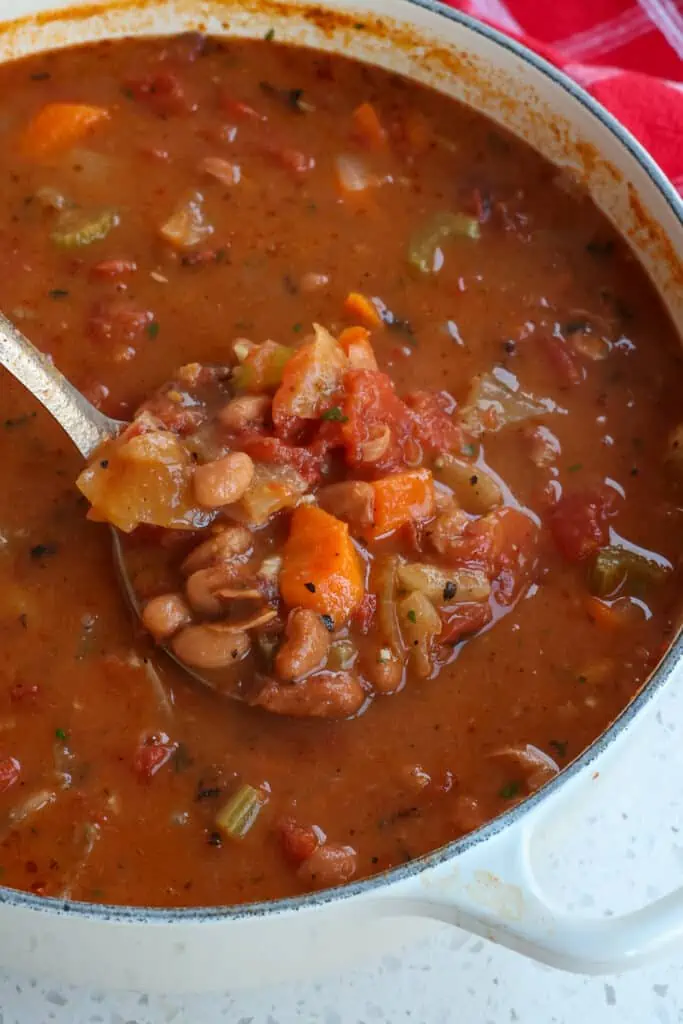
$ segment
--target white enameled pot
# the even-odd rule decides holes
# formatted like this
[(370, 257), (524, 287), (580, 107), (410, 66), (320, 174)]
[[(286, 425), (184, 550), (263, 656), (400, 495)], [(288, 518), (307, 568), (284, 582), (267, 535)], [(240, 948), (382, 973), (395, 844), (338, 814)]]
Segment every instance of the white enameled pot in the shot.
[[(476, 833), (389, 873), (330, 892), (248, 907), (163, 911), (64, 903), (0, 888), (0, 964), (82, 985), (165, 991), (202, 991), (261, 984), (334, 971), (420, 936), (430, 922), (439, 921), (493, 940), (548, 964), (581, 972), (615, 971), (639, 964), (683, 939), (683, 888), (627, 916), (595, 919), (565, 915), (548, 904), (533, 875), (530, 853), (533, 834), (566, 817), (609, 770), (610, 761), (624, 755), (628, 739), (663, 686), (675, 685), (683, 674), (683, 643), (679, 639), (644, 689), (608, 731), (579, 759), (542, 791)], [(166, 34), (192, 29), (235, 36), (261, 37), (273, 28), (276, 38), (353, 56), (402, 73), (465, 101), (522, 137), (585, 184), (603, 210), (630, 241), (683, 333), (683, 205), (670, 184), (639, 145), (591, 98), (543, 60), (495, 32), (430, 0), (326, 0), (312, 8), (301, 0), (229, 0), (225, 2), (61, 3), (57, 0), (0, 0), (0, 60), (74, 43), (133, 34)]]

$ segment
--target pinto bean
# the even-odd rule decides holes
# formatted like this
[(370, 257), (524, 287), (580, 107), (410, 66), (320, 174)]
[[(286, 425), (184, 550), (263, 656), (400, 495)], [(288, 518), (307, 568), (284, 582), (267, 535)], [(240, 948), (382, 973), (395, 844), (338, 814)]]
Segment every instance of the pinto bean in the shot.
[(453, 490), (456, 498), (463, 509), (472, 514), (481, 515), (502, 504), (503, 498), (501, 488), (492, 475), (468, 460), (449, 454), (442, 454), (435, 462), (434, 470), (437, 477)]
[(209, 670), (221, 669), (237, 663), (247, 654), (250, 648), (250, 641), (246, 632), (217, 630), (207, 624), (186, 627), (176, 634), (171, 641), (171, 648), (180, 661), (194, 668)]
[(335, 843), (327, 843), (318, 847), (300, 866), (297, 873), (300, 880), (316, 888), (327, 888), (345, 884), (354, 876), (357, 866), (357, 853), (352, 847)]
[(191, 621), (191, 612), (182, 595), (177, 593), (168, 593), (152, 598), (145, 606), (142, 613), (141, 619), (144, 626), (157, 642), (162, 642), (172, 636), (177, 630)]
[(186, 597), (193, 610), (203, 616), (216, 617), (220, 615), (223, 608), (223, 603), (216, 592), (228, 586), (233, 580), (234, 573), (230, 565), (220, 564), (198, 570), (190, 575), (186, 581)]
[(263, 426), (269, 413), (271, 405), (271, 399), (266, 395), (244, 395), (233, 399), (218, 412), (217, 419), (221, 426), (234, 433), (239, 433), (258, 426)]
[(300, 679), (322, 666), (330, 647), (330, 635), (319, 615), (311, 610), (299, 608), (290, 613), (286, 628), (285, 639), (275, 659), (275, 670), (280, 679), (287, 681)]
[(254, 465), (247, 453), (235, 451), (213, 461), (197, 467), (195, 471), (193, 481), (195, 498), (200, 506), (211, 509), (231, 504), (239, 500), (250, 486), (254, 473)]
[(345, 672), (336, 673), (320, 672), (298, 683), (284, 683), (274, 679), (268, 680), (252, 703), (273, 713), (294, 717), (312, 717), (333, 719), (349, 717), (359, 711), (365, 702), (367, 695), (359, 679), (351, 673)]
[(318, 502), (324, 510), (348, 523), (354, 533), (361, 533), (373, 525), (374, 521), (375, 493), (371, 484), (360, 481), (345, 481), (323, 487), (318, 494)]
[(383, 648), (373, 657), (369, 657), (363, 660), (362, 667), (363, 674), (369, 681), (377, 693), (390, 694), (396, 692), (400, 687), (403, 681), (404, 667), (402, 661), (387, 648)]
[(229, 526), (201, 543), (188, 554), (181, 565), (181, 572), (185, 575), (189, 575), (201, 569), (227, 561), (236, 556), (247, 552), (252, 546), (252, 533), (244, 526)]

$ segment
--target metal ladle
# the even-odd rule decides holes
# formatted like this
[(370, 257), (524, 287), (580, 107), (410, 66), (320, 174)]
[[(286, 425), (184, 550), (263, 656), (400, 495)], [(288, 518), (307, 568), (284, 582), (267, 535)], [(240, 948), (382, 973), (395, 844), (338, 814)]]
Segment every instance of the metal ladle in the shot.
[[(118, 435), (128, 424), (124, 421), (108, 417), (94, 407), (55, 367), (4, 315), (0, 313), (0, 364), (36, 398), (60, 425), (86, 461), (106, 441)], [(129, 576), (118, 532), (115, 528), (111, 527), (115, 563), (121, 584), (127, 598), (139, 618), (141, 610)], [(163, 650), (187, 673), (201, 683), (215, 690), (217, 684), (202, 676), (176, 658), (168, 648)], [(238, 697), (239, 694), (220, 689), (224, 695)]]

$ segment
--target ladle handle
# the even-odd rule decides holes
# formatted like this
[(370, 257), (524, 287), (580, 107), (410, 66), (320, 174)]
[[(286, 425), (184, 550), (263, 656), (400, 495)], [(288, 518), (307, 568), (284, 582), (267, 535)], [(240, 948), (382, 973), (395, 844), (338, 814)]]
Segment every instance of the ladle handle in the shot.
[(107, 417), (92, 406), (55, 367), (46, 356), (39, 352), (7, 318), (0, 313), (0, 364), (31, 393), (35, 396), (62, 427), (82, 455), (87, 458), (103, 441), (117, 433), (120, 428), (119, 422)]

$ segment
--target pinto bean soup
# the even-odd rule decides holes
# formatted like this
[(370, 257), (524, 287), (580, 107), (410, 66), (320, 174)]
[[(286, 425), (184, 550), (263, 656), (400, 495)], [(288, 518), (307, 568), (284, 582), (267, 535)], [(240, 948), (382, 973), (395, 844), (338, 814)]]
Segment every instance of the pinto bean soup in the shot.
[[(680, 343), (640, 265), (576, 183), (473, 111), (387, 72), (273, 42), (219, 41), (192, 35), (172, 39), (120, 41), (42, 55), (1, 67), (0, 305), (95, 405), (131, 425), (85, 467), (58, 428), (18, 385), (2, 376), (0, 531), (0, 867), (3, 883), (46, 896), (160, 906), (242, 903), (341, 884), (417, 857), (483, 824), (554, 776), (604, 730), (644, 683), (677, 630), (681, 587), (683, 440)], [(114, 574), (108, 522), (119, 528), (143, 617), (131, 617)], [(211, 685), (202, 687), (167, 656), (164, 646)]]

